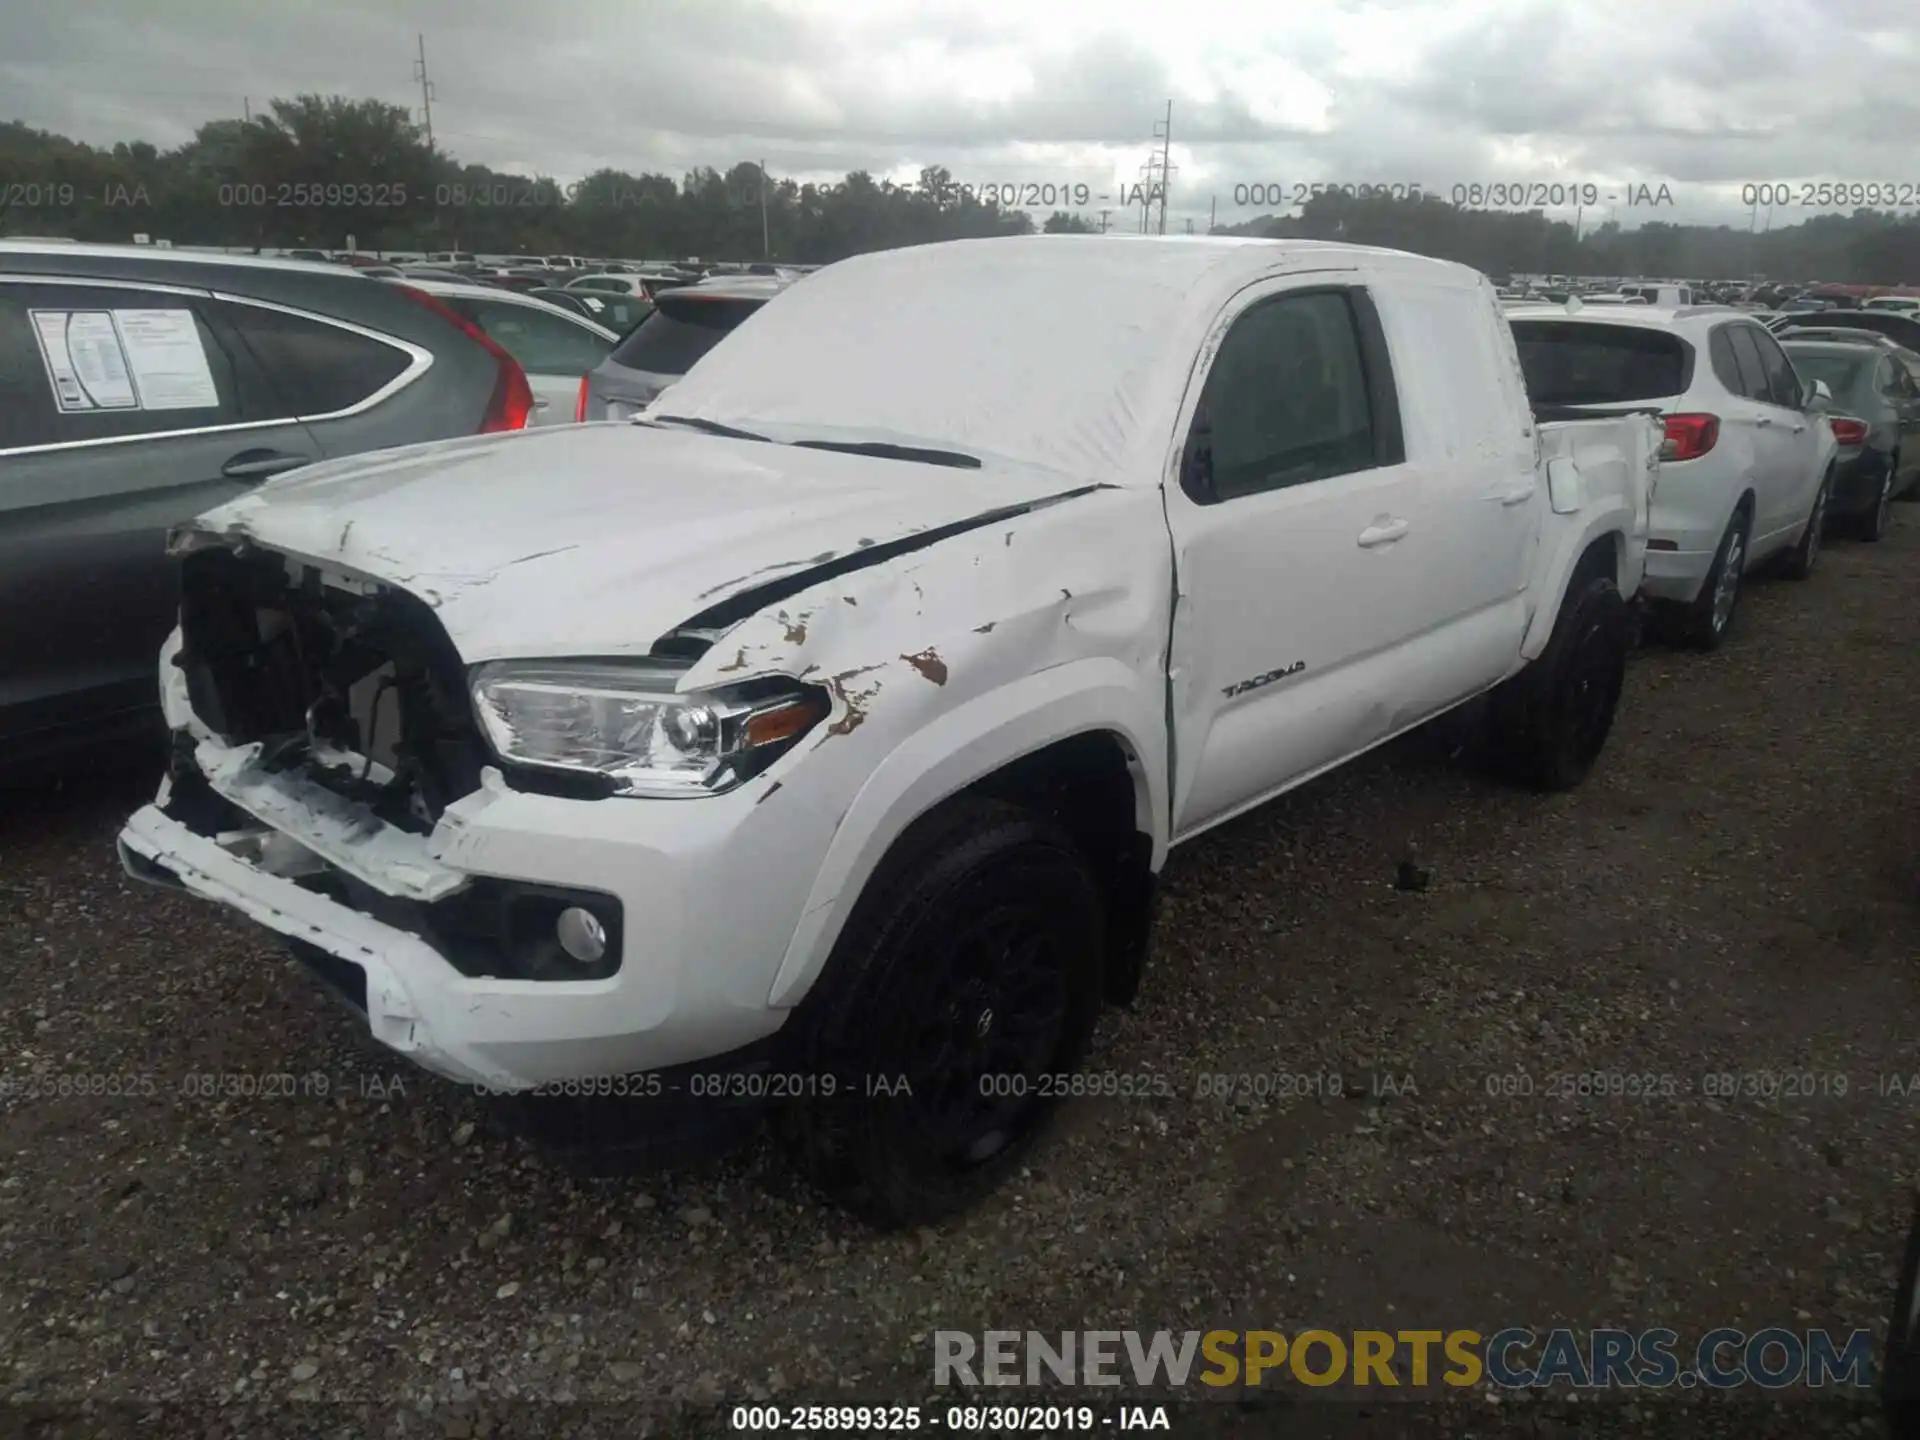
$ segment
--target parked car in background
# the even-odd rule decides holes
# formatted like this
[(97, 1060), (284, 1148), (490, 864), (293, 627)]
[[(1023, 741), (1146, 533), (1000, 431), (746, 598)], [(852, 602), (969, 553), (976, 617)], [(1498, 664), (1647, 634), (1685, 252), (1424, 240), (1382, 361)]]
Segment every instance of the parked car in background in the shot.
[(568, 423), (575, 419), (582, 377), (604, 362), (621, 336), (605, 325), (539, 299), (476, 285), (423, 282), (418, 286), (475, 325), (516, 359), (534, 394), (531, 425)]
[(1920, 296), (1902, 295), (1883, 295), (1867, 299), (1861, 308), (1868, 310), (1881, 310), (1904, 314), (1913, 314), (1920, 313)]
[(1662, 415), (1666, 437), (1652, 515), (1644, 591), (1656, 604), (1658, 627), (1675, 640), (1705, 649), (1717, 647), (1730, 631), (1744, 577), (1762, 562), (1784, 556), (1788, 573), (1802, 579), (1811, 572), (1824, 524), (1837, 443), (1814, 389), (1801, 380), (1775, 338), (1745, 315), (1718, 306), (1617, 308), (1590, 312), (1571, 307), (1508, 311), (1533, 402), (1599, 413), (1648, 408)]
[(329, 262), (329, 257), (326, 252), (312, 249), (295, 249), (284, 252), (282, 258), (312, 262), (325, 263)]
[(429, 252), (423, 258), (425, 264), (440, 266), (473, 266), (479, 264), (476, 255), (470, 252), (454, 251)]
[(540, 299), (596, 321), (623, 337), (652, 312), (653, 306), (642, 297), (599, 291), (580, 291), (545, 287), (526, 292), (530, 297)]
[(601, 273), (582, 276), (568, 281), (563, 288), (570, 290), (591, 290), (647, 298), (648, 294), (645, 278), (635, 275)]
[(164, 554), (168, 527), (290, 469), (374, 449), (523, 427), (534, 401), (520, 366), (484, 333), (428, 295), (333, 264), (98, 245), (37, 246), (0, 241), (0, 613), (14, 618), (0, 627), (0, 774), (46, 775), (153, 727), (152, 648), (173, 622), (178, 566)]
[(1873, 332), (1888, 337), (1907, 349), (1920, 352), (1920, 318), (1891, 311), (1862, 308), (1837, 311), (1831, 310), (1792, 314), (1785, 325), (1776, 327), (1776, 334), (1784, 334), (1789, 326), (1795, 329), (1817, 329), (1838, 328), (1848, 330)]
[(580, 385), (575, 417), (582, 420), (626, 419), (640, 411), (757, 310), (793, 282), (779, 278), (737, 277), (660, 290), (653, 298), (653, 313), (642, 320)]
[[(1536, 420), (1490, 286), (1461, 264), (1337, 244), (1049, 236), (932, 244), (859, 256), (779, 296), (633, 425), (587, 425), (297, 479), (203, 515), (185, 538), (185, 603), (159, 668), (180, 748), (166, 788), (119, 835), (130, 874), (215, 899), (275, 930), (360, 1009), (372, 1037), (451, 1081), (518, 1093), (569, 1143), (715, 1146), (779, 1107), (798, 1162), (825, 1191), (879, 1225), (933, 1224), (1016, 1172), (1089, 1049), (1102, 1007), (1134, 998), (1148, 951), (1154, 881), (1170, 849), (1474, 699), (1494, 758), (1522, 785), (1568, 790), (1599, 761), (1621, 693), (1660, 427), (1645, 416)], [(646, 1082), (592, 1096), (595, 1076)]]
[(1887, 528), (1891, 503), (1920, 487), (1920, 355), (1864, 340), (1857, 342), (1803, 339), (1790, 335), (1781, 343), (1800, 377), (1825, 383), (1832, 395), (1830, 416), (1840, 450), (1835, 463), (1831, 509), (1833, 516), (1850, 520), (1868, 542), (1881, 539)]
[(440, 283), (463, 284), (475, 283), (472, 278), (460, 272), (437, 266), (411, 264), (398, 266), (398, 274), (404, 279), (431, 281)]
[(1636, 298), (1649, 304), (1673, 307), (1694, 305), (1695, 297), (1692, 288), (1684, 285), (1654, 284), (1622, 286), (1619, 293), (1631, 299)]

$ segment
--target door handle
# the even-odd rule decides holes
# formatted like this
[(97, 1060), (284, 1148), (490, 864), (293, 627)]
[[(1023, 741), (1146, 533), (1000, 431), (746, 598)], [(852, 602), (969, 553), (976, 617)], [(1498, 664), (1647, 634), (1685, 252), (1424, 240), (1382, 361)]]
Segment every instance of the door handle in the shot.
[(544, 398), (536, 398), (533, 403), (533, 408), (537, 410), (545, 410), (550, 408), (551, 402)]
[(1504, 506), (1511, 506), (1523, 503), (1533, 497), (1537, 492), (1537, 481), (1530, 479), (1506, 489), (1494, 492), (1486, 497)]
[(241, 452), (232, 457), (222, 466), (221, 473), (224, 478), (252, 480), (260, 479), (314, 463), (314, 457), (269, 449), (254, 449)]
[(1358, 545), (1364, 548), (1373, 548), (1390, 544), (1398, 540), (1408, 533), (1410, 526), (1406, 520), (1382, 515), (1370, 526), (1361, 532), (1357, 540)]

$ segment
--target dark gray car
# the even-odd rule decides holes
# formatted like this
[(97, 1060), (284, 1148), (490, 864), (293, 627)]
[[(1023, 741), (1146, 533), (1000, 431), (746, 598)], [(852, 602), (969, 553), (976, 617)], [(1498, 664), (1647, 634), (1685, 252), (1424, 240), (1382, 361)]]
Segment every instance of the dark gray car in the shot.
[(35, 778), (103, 745), (139, 736), (157, 724), (155, 661), (176, 610), (177, 565), (165, 553), (166, 530), (276, 474), (314, 462), (384, 447), (526, 426), (534, 402), (526, 375), (507, 352), (441, 303), (404, 283), (372, 279), (343, 266), (125, 247), (0, 241), (0, 777)]
[(774, 277), (738, 277), (661, 290), (654, 297), (654, 311), (620, 341), (606, 360), (587, 376), (579, 413), (583, 420), (627, 419), (641, 410), (731, 332), (793, 281)]
[(1863, 421), (1867, 428), (1856, 453), (1846, 456), (1836, 465), (1829, 514), (1852, 521), (1865, 539), (1878, 541), (1886, 531), (1890, 501), (1912, 493), (1920, 479), (1920, 354), (1863, 337), (1859, 341), (1799, 339), (1792, 331), (1781, 340), (1797, 374), (1807, 381), (1824, 380), (1832, 394), (1830, 413)]

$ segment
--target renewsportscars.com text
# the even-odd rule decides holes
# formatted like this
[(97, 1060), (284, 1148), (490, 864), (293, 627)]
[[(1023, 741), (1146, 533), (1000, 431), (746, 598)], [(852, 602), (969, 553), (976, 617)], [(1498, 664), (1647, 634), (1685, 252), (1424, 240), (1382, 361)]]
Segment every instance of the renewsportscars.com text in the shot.
[(1571, 1331), (1510, 1327), (1485, 1336), (1473, 1330), (1229, 1331), (962, 1332), (934, 1333), (934, 1382), (941, 1386), (1184, 1386), (1194, 1381), (1212, 1387), (1276, 1385), (1380, 1387), (1609, 1388), (1871, 1388), (1875, 1382), (1873, 1334), (1863, 1329), (1836, 1336), (1820, 1329), (1712, 1330), (1687, 1343), (1672, 1329)]

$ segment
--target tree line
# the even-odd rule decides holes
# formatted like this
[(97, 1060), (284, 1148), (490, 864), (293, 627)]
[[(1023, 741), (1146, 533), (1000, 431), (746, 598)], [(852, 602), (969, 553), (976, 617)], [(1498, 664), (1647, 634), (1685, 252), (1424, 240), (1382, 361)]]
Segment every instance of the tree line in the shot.
[[(830, 185), (773, 178), (752, 162), (672, 176), (604, 169), (575, 182), (463, 163), (427, 139), (406, 108), (375, 100), (306, 95), (273, 101), (258, 115), (207, 122), (187, 143), (167, 151), (137, 140), (99, 148), (15, 122), (0, 123), (0, 233), (125, 243), (139, 233), (181, 244), (245, 247), (425, 251), (828, 262), (854, 253), (945, 239), (1095, 229), (1089, 216), (1059, 210), (1040, 218), (991, 203), (957, 186), (945, 168), (925, 168), (915, 184), (901, 185), (857, 171)], [(1295, 214), (1261, 216), (1223, 233), (1344, 239), (1458, 260), (1492, 274), (1533, 273), (1796, 279), (1888, 284), (1920, 281), (1920, 216), (1862, 209), (1768, 229), (1650, 223), (1628, 231), (1612, 220), (1587, 230), (1545, 215), (1464, 208), (1437, 197), (1358, 196), (1335, 191), (1316, 195)]]

